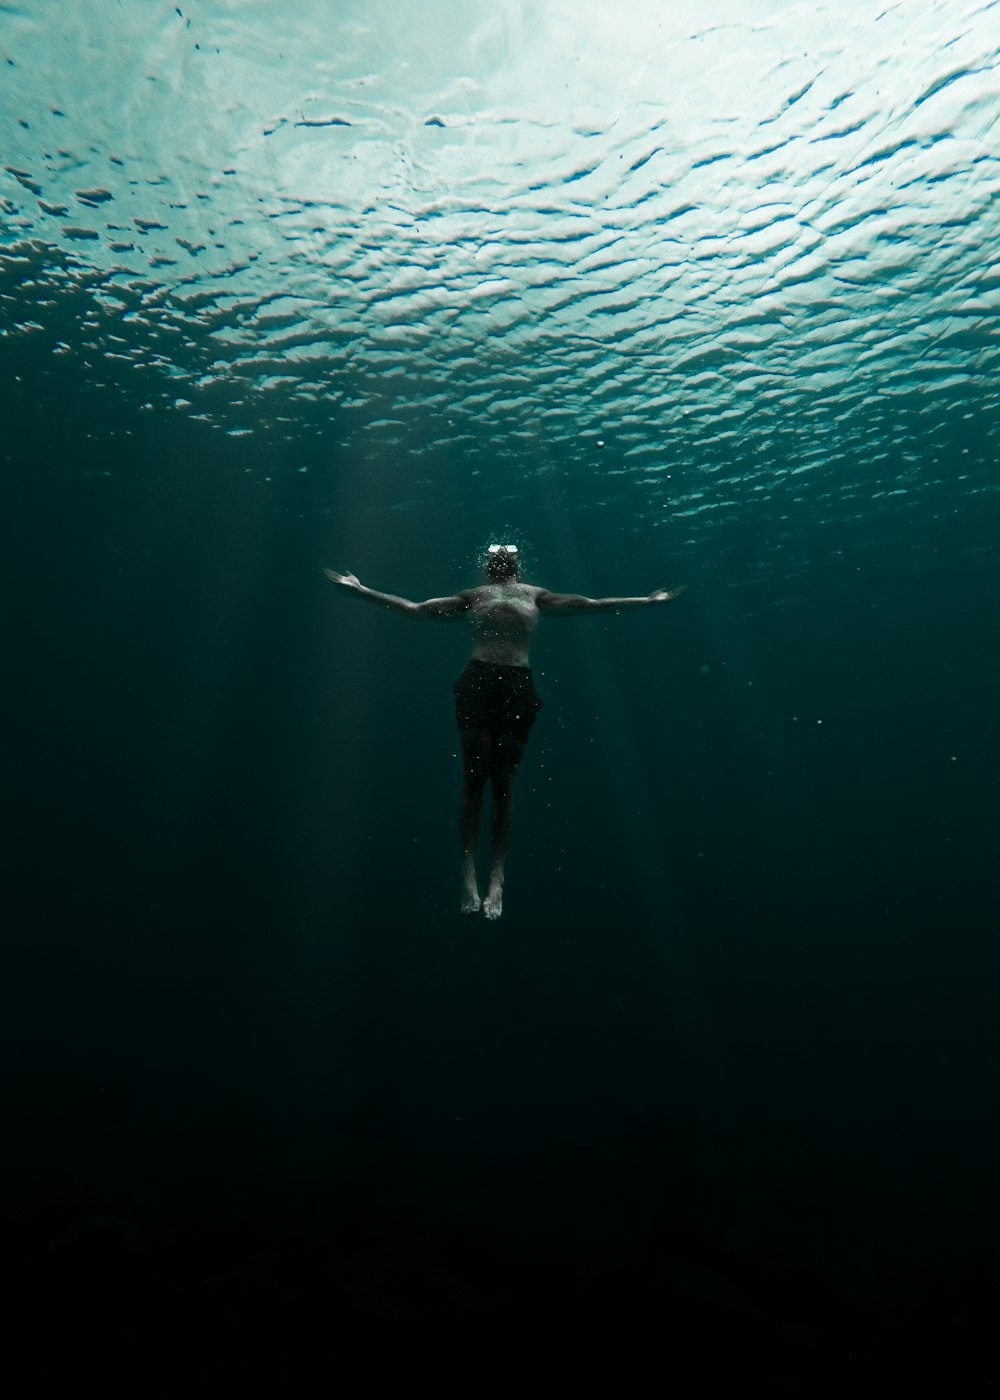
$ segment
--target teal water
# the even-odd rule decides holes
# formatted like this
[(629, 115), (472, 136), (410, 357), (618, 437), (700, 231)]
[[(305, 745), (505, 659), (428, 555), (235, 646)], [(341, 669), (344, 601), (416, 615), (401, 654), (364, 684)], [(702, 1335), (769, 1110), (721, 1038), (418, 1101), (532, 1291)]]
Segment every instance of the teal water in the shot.
[[(994, 1014), (998, 363), (999, 5), (958, 3), (736, 6), (312, 3), (58, 4), (0, 5), (0, 337), (8, 620), (9, 910), (4, 988), (7, 1278), (23, 1333), (50, 1319), (33, 1364), (57, 1380), (91, 1367), (170, 1389), (172, 1368), (209, 1348), (220, 1377), (353, 1364), (414, 1388), (520, 1369), (529, 1349), (547, 1375), (629, 1385), (660, 1355), (692, 1386), (746, 1380), (810, 1395), (879, 1388), (979, 1361), (997, 1282)], [(319, 570), (351, 568), (370, 586), (420, 599), (472, 585), (484, 543), (516, 539), (532, 582), (597, 596), (689, 585), (664, 609), (542, 622), (532, 660), (543, 707), (520, 772), (504, 914), (497, 924), (458, 916), (456, 810), (459, 770), (449, 688), (468, 655), (462, 623), (415, 624), (337, 595)]]

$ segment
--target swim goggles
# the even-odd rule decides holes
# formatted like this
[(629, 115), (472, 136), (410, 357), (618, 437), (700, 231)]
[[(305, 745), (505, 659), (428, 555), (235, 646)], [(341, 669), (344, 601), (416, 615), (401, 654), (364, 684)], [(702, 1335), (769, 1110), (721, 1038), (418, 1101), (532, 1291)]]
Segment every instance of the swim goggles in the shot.
[(494, 544), (489, 546), (487, 551), (491, 556), (502, 552), (512, 554), (517, 554), (519, 549), (515, 546)]

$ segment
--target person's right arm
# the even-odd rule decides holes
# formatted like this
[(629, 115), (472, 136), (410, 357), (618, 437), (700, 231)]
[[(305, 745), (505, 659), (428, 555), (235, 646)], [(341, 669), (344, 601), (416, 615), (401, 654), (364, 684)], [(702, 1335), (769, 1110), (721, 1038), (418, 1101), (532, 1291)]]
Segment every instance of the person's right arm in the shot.
[(378, 605), (411, 617), (424, 619), (455, 616), (465, 613), (469, 607), (469, 601), (465, 595), (460, 594), (449, 597), (430, 599), (419, 603), (397, 596), (379, 592), (364, 585), (351, 573), (341, 573), (325, 568), (322, 572), (334, 583), (340, 587)]

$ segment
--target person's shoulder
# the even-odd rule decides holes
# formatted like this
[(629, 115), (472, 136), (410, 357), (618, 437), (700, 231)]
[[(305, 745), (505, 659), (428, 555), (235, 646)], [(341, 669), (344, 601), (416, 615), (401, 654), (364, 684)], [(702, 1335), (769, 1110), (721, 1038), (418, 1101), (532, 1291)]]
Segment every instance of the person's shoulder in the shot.
[(539, 597), (545, 594), (546, 590), (536, 585), (517, 581), (503, 585), (504, 597), (519, 604), (537, 606)]

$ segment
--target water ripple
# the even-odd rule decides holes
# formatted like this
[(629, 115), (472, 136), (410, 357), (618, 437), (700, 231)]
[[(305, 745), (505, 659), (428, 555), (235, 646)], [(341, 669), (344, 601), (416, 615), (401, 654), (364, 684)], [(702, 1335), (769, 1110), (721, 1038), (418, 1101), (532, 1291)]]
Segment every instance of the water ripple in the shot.
[(96, 385), (120, 362), (140, 372), (142, 399), (228, 434), (252, 430), (270, 440), (389, 444), (418, 461), (433, 447), (475, 470), (518, 457), (525, 435), (566, 466), (592, 472), (594, 434), (608, 439), (600, 469), (644, 486), (643, 508), (683, 515), (737, 510), (749, 490), (830, 489), (839, 453), (853, 449), (892, 472), (925, 433), (927, 413), (959, 412), (974, 395), (977, 415), (996, 414), (1000, 280), (987, 251), (1000, 245), (1000, 4), (852, 5), (777, 3), (755, 24), (736, 3), (609, 7), (480, 3), (394, 8), (391, 28), (380, 5), (299, 0), (283, 8), (223, 1), (116, 8), (40, 0), (0, 13), (7, 143), (0, 185), (0, 343), (47, 343), (50, 356), (76, 355)]

